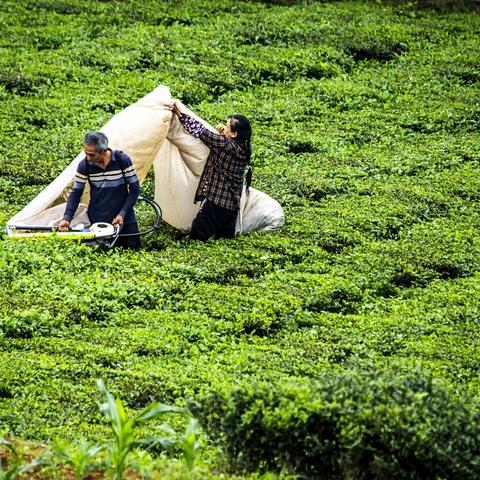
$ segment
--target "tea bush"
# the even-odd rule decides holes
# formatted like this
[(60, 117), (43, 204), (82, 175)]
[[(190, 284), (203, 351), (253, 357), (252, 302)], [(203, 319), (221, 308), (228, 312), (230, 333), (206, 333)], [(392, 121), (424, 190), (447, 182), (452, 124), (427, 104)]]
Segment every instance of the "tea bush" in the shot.
[(275, 469), (312, 478), (382, 478), (392, 475), (399, 478), (476, 478), (480, 472), (475, 451), (478, 447), (478, 413), (467, 408), (463, 399), (456, 399), (444, 384), (421, 372), (412, 375), (394, 369), (386, 372), (374, 371), (362, 373), (348, 370), (341, 374), (321, 373), (309, 382), (293, 379), (287, 382), (271, 383), (261, 382), (239, 386), (228, 391), (205, 397), (196, 407), (204, 422), (219, 440), (235, 465), (248, 470)]

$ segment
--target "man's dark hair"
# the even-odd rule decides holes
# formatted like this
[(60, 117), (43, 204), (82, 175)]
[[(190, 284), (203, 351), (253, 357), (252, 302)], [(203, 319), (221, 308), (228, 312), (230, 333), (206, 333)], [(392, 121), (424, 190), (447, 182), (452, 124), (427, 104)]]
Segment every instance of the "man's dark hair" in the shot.
[(91, 145), (95, 147), (97, 152), (101, 153), (108, 149), (108, 138), (104, 133), (96, 131), (90, 131), (85, 134), (83, 145)]

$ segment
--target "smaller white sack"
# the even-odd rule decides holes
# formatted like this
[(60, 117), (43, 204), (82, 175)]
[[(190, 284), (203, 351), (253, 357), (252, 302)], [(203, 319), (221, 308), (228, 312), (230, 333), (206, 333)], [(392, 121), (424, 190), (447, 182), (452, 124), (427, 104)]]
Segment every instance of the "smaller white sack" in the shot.
[[(186, 132), (177, 117), (173, 114), (166, 140), (154, 162), (155, 174), (155, 199), (161, 207), (165, 221), (171, 225), (181, 230), (188, 231), (194, 218), (198, 212), (200, 205), (192, 203), (206, 161), (210, 150), (198, 139)], [(261, 230), (273, 230), (282, 226), (285, 220), (283, 209), (278, 202), (266, 194), (250, 187), (248, 196), (244, 187), (241, 199), (239, 214), (237, 219), (236, 232), (243, 233)], [(212, 131), (217, 132), (214, 128), (183, 105), (180, 101), (176, 99), (176, 105), (180, 111), (199, 121)]]

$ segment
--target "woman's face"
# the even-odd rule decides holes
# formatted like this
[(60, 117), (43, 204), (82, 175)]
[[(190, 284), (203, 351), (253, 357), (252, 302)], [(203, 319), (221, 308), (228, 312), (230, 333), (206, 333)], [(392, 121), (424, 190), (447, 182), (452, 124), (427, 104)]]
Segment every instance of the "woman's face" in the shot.
[(233, 132), (231, 126), (232, 119), (230, 117), (227, 121), (225, 130), (224, 131), (225, 136), (229, 137), (230, 138), (234, 138), (237, 136), (237, 132)]

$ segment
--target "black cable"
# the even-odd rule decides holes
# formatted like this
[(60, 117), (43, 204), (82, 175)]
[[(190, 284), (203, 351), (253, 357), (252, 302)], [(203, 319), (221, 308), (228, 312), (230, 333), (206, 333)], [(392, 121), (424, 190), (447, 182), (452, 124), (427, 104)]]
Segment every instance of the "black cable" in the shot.
[(150, 205), (154, 210), (156, 214), (156, 218), (154, 224), (150, 229), (140, 232), (136, 233), (124, 234), (119, 234), (120, 237), (128, 237), (143, 236), (148, 234), (158, 229), (162, 218), (162, 212), (160, 206), (153, 200), (147, 197), (139, 196), (137, 201), (143, 201)]

